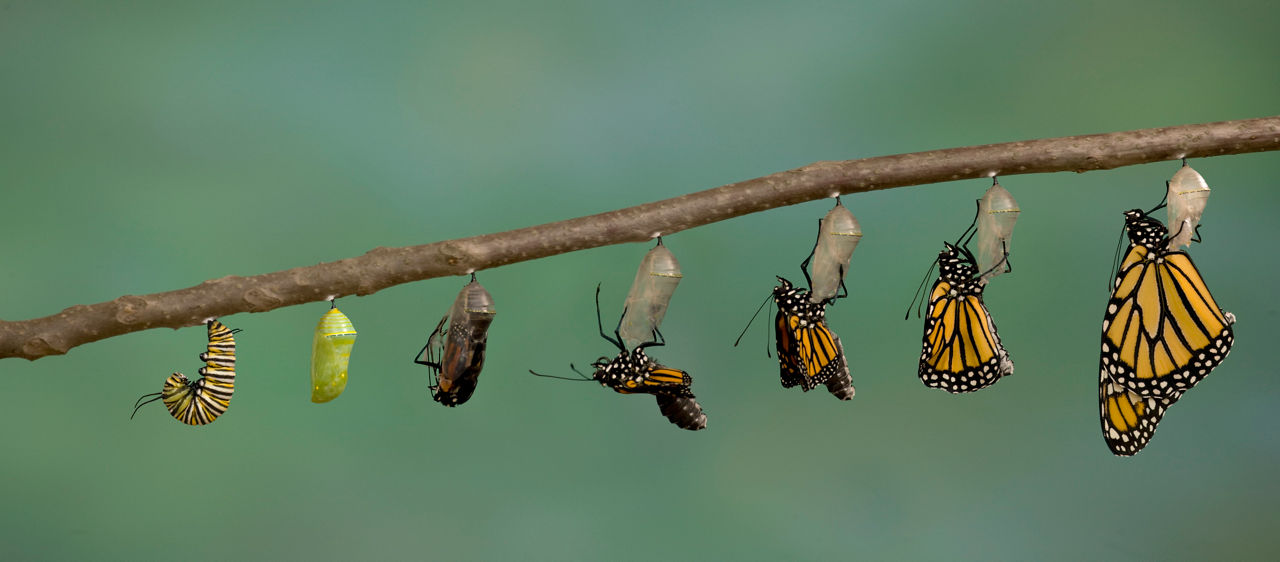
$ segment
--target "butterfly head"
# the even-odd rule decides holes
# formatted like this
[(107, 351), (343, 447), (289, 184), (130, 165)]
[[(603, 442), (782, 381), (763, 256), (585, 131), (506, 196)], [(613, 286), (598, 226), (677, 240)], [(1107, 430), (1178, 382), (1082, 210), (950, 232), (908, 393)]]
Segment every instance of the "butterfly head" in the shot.
[(798, 317), (801, 325), (807, 325), (824, 321), (825, 317), (825, 303), (812, 303), (809, 298), (809, 291), (794, 286), (784, 278), (777, 277), (781, 284), (774, 289), (773, 297), (779, 313), (781, 315)]
[(773, 289), (773, 298), (776, 304), (781, 308), (794, 308), (798, 303), (807, 301), (807, 290), (793, 286), (787, 279), (777, 277), (780, 284)]
[(944, 242), (945, 249), (940, 252), (937, 261), (939, 269), (939, 278), (954, 283), (969, 281), (976, 277), (978, 273), (975, 261), (971, 253), (966, 249)]
[(592, 378), (604, 384), (611, 381), (615, 381), (631, 373), (644, 370), (652, 360), (647, 355), (642, 347), (638, 347), (631, 351), (622, 351), (612, 359), (601, 357), (592, 364), (595, 369)]
[(1132, 209), (1124, 213), (1128, 235), (1132, 244), (1145, 246), (1152, 249), (1156, 249), (1163, 246), (1167, 237), (1167, 228), (1157, 219), (1151, 217), (1145, 212), (1139, 209)]

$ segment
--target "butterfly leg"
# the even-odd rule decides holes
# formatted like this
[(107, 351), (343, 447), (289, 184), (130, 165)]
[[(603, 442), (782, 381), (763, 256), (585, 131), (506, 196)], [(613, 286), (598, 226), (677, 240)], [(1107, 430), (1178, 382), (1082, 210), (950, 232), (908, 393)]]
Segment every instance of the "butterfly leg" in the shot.
[[(438, 370), (442, 367), (438, 361), (435, 362), (431, 361), (432, 357), (427, 353), (430, 347), (434, 344), (438, 344), (439, 338), (443, 337), (444, 331), (444, 327), (449, 317), (446, 314), (441, 320), (435, 329), (429, 337), (428, 341), (412, 361), (416, 364), (424, 365)], [(421, 360), (424, 356), (426, 353), (426, 360)]]
[(838, 299), (842, 299), (848, 297), (848, 290), (845, 284), (845, 269), (844, 265), (840, 265), (839, 269), (840, 279), (840, 289), (842, 292), (834, 296), (832, 300)]
[(1007, 248), (1007, 242), (1002, 240), (1002, 251), (1003, 255), (1002, 260), (1006, 268), (1004, 273), (1012, 273), (1012, 268), (1011, 262), (1009, 259), (1009, 254)]
[(637, 348), (656, 347), (665, 346), (665, 339), (656, 327), (653, 330), (654, 340), (640, 344)]
[(601, 289), (601, 285), (599, 283), (596, 290), (595, 299), (598, 328), (600, 336), (615, 346), (620, 350), (625, 351), (625, 348), (621, 342), (621, 338), (619, 333), (621, 321), (621, 317), (619, 321), (619, 328), (615, 330), (616, 339), (606, 335), (603, 329), (599, 299)]
[(806, 280), (806, 286), (812, 287), (812, 281), (808, 270), (811, 260), (814, 256), (818, 245), (821, 239), (822, 231), (822, 222), (820, 218), (817, 238), (813, 247), (810, 253), (800, 265), (803, 274)]

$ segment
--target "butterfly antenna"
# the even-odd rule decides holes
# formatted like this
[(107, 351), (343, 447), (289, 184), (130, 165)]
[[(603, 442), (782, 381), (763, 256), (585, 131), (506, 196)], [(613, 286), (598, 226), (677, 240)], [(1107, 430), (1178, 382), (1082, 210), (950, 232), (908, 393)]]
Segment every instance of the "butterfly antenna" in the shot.
[(772, 358), (772, 356), (769, 347), (770, 338), (769, 327), (768, 323), (766, 322), (761, 323), (765, 330), (763, 341), (765, 343), (766, 355), (767, 358)]
[(745, 333), (758, 315), (759, 313), (772, 298), (772, 294), (770, 294), (760, 306), (744, 328), (737, 339), (735, 340), (734, 347), (737, 347)]
[(581, 382), (593, 380), (589, 378), (579, 377), (567, 377), (543, 374), (538, 373), (531, 370), (528, 372), (539, 377), (550, 378), (554, 379), (565, 380), (573, 382)]
[(1107, 291), (1110, 292), (1114, 289), (1114, 278), (1118, 273), (1120, 258), (1126, 231), (1127, 229), (1127, 223), (1126, 226), (1122, 227), (1113, 257), (1112, 278), (1108, 283)]
[[(904, 320), (909, 319), (910, 310), (915, 304), (920, 297), (924, 286), (930, 277), (933, 270), (937, 263), (936, 259), (930, 266), (917, 289), (904, 315)], [(920, 312), (918, 308), (917, 313), (917, 317), (920, 318)]]

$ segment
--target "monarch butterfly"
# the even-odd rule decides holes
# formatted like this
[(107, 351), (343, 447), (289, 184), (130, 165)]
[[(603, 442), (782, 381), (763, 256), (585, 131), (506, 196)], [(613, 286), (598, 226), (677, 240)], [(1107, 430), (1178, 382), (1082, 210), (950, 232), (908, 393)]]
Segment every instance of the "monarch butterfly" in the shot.
[(338, 397), (344, 390), (347, 383), (350, 355), (356, 339), (357, 333), (350, 319), (336, 308), (336, 302), (331, 302), (331, 308), (322, 317), (315, 330), (311, 366), (311, 402), (316, 403), (325, 403)]
[[(687, 372), (662, 365), (645, 353), (645, 348), (665, 345), (656, 329), (653, 334), (657, 339), (641, 343), (629, 351), (623, 345), (619, 328), (615, 329), (613, 338), (605, 334), (600, 316), (599, 301), (600, 288), (597, 286), (596, 299), (598, 328), (601, 336), (620, 350), (612, 360), (602, 357), (591, 364), (595, 371), (589, 378), (579, 373), (580, 379), (567, 380), (594, 380), (603, 386), (621, 394), (650, 394), (655, 396), (661, 412), (674, 424), (681, 428), (695, 431), (706, 428), (706, 417), (691, 390), (692, 378)], [(540, 374), (530, 370), (534, 375), (552, 378), (566, 378)]]
[(1210, 194), (1210, 189), (1202, 176), (1188, 165), (1184, 158), (1183, 165), (1173, 176), (1167, 184), (1167, 195), (1166, 193), (1168, 226), (1173, 232), (1169, 239), (1168, 250), (1175, 250), (1182, 246), (1188, 246), (1196, 235), (1196, 230)]
[(851, 256), (863, 235), (858, 222), (852, 213), (837, 199), (836, 204), (820, 221), (818, 240), (809, 260), (802, 264), (802, 269), (811, 264), (812, 278), (811, 276), (809, 298), (812, 303), (821, 303), (837, 297), (837, 293), (848, 270)]
[(449, 314), (443, 317), (413, 362), (429, 367), (435, 378), (435, 383), (429, 386), (433, 399), (444, 406), (453, 407), (467, 402), (475, 391), (484, 361), (487, 338), (487, 330), (496, 313), (492, 296), (476, 280), (473, 274), (470, 282), (462, 288), (455, 300)]
[(160, 399), (174, 418), (188, 425), (203, 425), (213, 422), (227, 410), (234, 391), (235, 371), (235, 342), (233, 334), (241, 330), (231, 330), (216, 319), (207, 320), (208, 334), (207, 351), (200, 354), (200, 360), (207, 364), (198, 370), (202, 378), (190, 382), (183, 373), (176, 372), (166, 379), (161, 392), (144, 395), (135, 403), (134, 415), (142, 406)]
[(662, 242), (660, 237), (657, 243), (643, 258), (625, 302), (623, 315), (618, 334), (626, 348), (631, 349), (646, 341), (650, 340), (663, 319), (670, 300), (682, 278), (680, 266), (674, 255)]
[(1001, 377), (1013, 373), (1013, 363), (1000, 341), (995, 324), (983, 302), (983, 287), (974, 256), (964, 243), (967, 231), (955, 245), (946, 242), (936, 261), (940, 275), (933, 285), (929, 295), (918, 376), (926, 386), (954, 393), (972, 392), (994, 384)]
[(1232, 345), (1235, 316), (1219, 308), (1188, 253), (1171, 249), (1168, 228), (1139, 208), (1124, 212), (1130, 245), (1118, 267), (1112, 293), (1104, 315), (1100, 359), (1100, 415), (1104, 437), (1113, 453), (1125, 456), (1137, 453), (1149, 441), (1163, 413), (1226, 358)]
[(663, 344), (656, 342), (647, 342), (629, 351), (623, 350), (611, 360), (599, 359), (591, 365), (595, 368), (591, 378), (620, 394), (651, 394), (655, 396), (661, 412), (670, 421), (683, 429), (700, 430), (706, 428), (706, 417), (691, 390), (692, 376), (681, 370), (663, 366), (645, 353), (644, 347)]
[(775, 338), (780, 370), (781, 383), (785, 389), (799, 385), (805, 393), (820, 384), (825, 384), (830, 392), (841, 400), (850, 400), (855, 393), (840, 340), (827, 326), (825, 320), (825, 308), (830, 299), (815, 303), (810, 300), (808, 291), (795, 287), (786, 279), (777, 276), (780, 285), (773, 289), (773, 299), (778, 308), (775, 318)]
[(977, 250), (976, 261), (978, 270), (982, 272), (980, 283), (985, 284), (992, 278), (1012, 270), (1008, 261), (1011, 236), (1020, 210), (1012, 195), (993, 178), (992, 186), (987, 190), (979, 201), (978, 208), (976, 239)]

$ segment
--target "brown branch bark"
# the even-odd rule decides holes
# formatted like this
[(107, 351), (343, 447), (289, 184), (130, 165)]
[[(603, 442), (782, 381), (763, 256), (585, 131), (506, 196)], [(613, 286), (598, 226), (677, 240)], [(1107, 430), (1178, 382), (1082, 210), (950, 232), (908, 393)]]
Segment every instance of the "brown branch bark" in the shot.
[(248, 277), (230, 276), (207, 281), (189, 288), (140, 296), (126, 295), (105, 303), (73, 306), (52, 316), (22, 321), (0, 321), (0, 357), (36, 358), (64, 353), (77, 346), (126, 333), (160, 327), (177, 328), (198, 325), (206, 319), (242, 312), (258, 312), (353, 294), (367, 295), (397, 284), (452, 275), (606, 245), (645, 241), (657, 234), (669, 234), (742, 215), (842, 194), (971, 178), (1063, 171), (1081, 172), (1175, 159), (1280, 150), (1280, 116), (1252, 119), (975, 146), (836, 162), (823, 162), (665, 200), (599, 214), (498, 233), (400, 248), (378, 247), (358, 257)]

